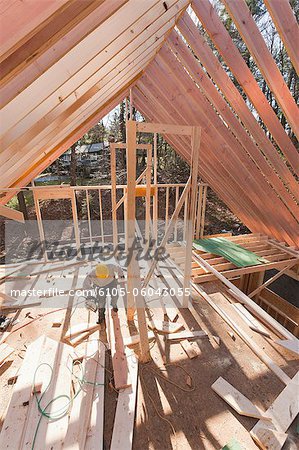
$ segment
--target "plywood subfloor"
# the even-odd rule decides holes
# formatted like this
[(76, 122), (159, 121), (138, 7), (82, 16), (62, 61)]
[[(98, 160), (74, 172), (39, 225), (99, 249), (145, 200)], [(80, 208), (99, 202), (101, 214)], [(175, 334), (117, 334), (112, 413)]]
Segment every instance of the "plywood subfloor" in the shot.
[[(234, 438), (247, 450), (257, 448), (248, 433), (257, 420), (240, 416), (230, 408), (209, 388), (220, 375), (224, 378), (262, 409), (266, 409), (283, 388), (283, 384), (249, 349), (238, 337), (234, 341), (228, 333), (229, 328), (208, 304), (198, 299), (199, 303), (195, 307), (202, 320), (198, 325), (188, 310), (180, 310), (177, 321), (184, 323), (185, 328), (197, 330), (201, 327), (213, 335), (221, 337), (220, 347), (206, 339), (197, 340), (201, 355), (190, 360), (178, 341), (170, 342), (161, 334), (151, 345), (152, 363), (140, 367), (141, 378), (139, 384), (136, 419), (133, 448), (137, 450), (146, 448), (167, 450), (173, 448), (218, 450)], [(69, 309), (55, 312), (40, 318), (10, 336), (6, 342), (16, 348), (15, 354), (0, 368), (1, 382), (0, 386), (1, 406), (0, 414), (3, 419), (13, 387), (7, 385), (7, 379), (16, 374), (22, 362), (26, 344), (37, 338), (42, 333), (58, 340), (71, 324), (88, 321), (95, 322), (97, 316), (80, 307), (71, 310), (75, 299), (67, 297), (63, 298), (43, 299), (41, 308), (23, 310), (19, 316), (19, 326), (46, 312), (51, 312), (59, 307), (69, 305)], [(272, 343), (270, 344), (243, 324), (238, 314), (232, 311), (231, 315), (287, 374), (292, 377), (298, 369), (298, 359), (292, 354)], [(37, 280), (30, 280), (37, 288), (61, 286), (65, 289), (82, 286), (81, 279), (88, 268), (78, 268), (71, 273), (44, 275)], [(105, 403), (105, 448), (109, 448), (112, 432), (117, 395), (114, 391), (108, 387), (112, 365), (107, 353), (107, 363)], [(226, 297), (227, 292), (219, 283), (213, 282), (202, 286), (225, 311), (230, 307)], [(166, 265), (161, 268), (164, 277), (156, 280), (158, 284), (166, 287), (180, 285), (174, 269)], [(186, 370), (190, 375), (195, 387), (194, 391), (186, 392), (158, 377), (155, 371), (167, 368), (161, 374), (188, 390)], [(154, 299), (149, 299), (149, 313), (159, 320), (163, 319), (163, 313), (158, 301)], [(286, 445), (288, 449), (295, 448), (296, 436), (292, 426), (289, 433), (290, 437)], [(60, 328), (52, 328), (52, 323), (62, 318), (64, 322)], [(15, 285), (28, 284), (29, 280), (17, 280)], [(169, 422), (174, 426), (176, 434), (174, 438)], [(105, 340), (105, 332), (100, 335)], [(30, 317), (24, 318), (29, 311)], [(28, 302), (34, 301), (31, 297)]]

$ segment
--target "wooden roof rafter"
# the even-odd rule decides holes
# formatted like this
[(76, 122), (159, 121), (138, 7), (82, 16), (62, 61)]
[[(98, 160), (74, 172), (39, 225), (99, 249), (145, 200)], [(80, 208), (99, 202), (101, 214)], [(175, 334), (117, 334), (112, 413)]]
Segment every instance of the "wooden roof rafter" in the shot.
[(226, 99), (232, 107), (248, 130), (257, 144), (280, 177), (284, 182), (296, 200), (299, 201), (298, 186), (291, 172), (278, 153), (270, 140), (266, 135), (251, 112), (244, 99), (216, 57), (208, 44), (204, 39), (200, 32), (195, 25), (189, 15), (185, 14), (178, 22), (177, 27), (187, 41), (193, 51), (205, 68)]
[(193, 0), (192, 7), (196, 15), (204, 27), (208, 34), (246, 94), (252, 103), (275, 140), (277, 144), (291, 165), (294, 171), (298, 171), (299, 156), (295, 147), (287, 135), (274, 111), (259, 87), (254, 77), (238, 49), (234, 44), (229, 34), (209, 0)]
[(299, 137), (299, 114), (297, 106), (268, 48), (262, 35), (257, 26), (245, 1), (243, 0), (236, 2), (233, 0), (223, 0), (226, 7), (242, 37), (246, 45), (269, 86), (292, 128), (297, 137)]
[(212, 104), (234, 134), (240, 143), (251, 157), (264, 176), (284, 202), (292, 213), (299, 212), (296, 202), (284, 185), (282, 181), (269, 162), (252, 139), (225, 100), (212, 81), (201, 67), (199, 63), (180, 37), (177, 32), (173, 31), (169, 37), (167, 43), (173, 52), (188, 71), (190, 75)]

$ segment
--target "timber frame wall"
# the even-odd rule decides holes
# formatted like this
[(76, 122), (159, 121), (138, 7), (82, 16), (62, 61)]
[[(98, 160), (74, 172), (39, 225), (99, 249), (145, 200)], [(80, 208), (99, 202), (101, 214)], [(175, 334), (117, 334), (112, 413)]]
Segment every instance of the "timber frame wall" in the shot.
[[(125, 97), (132, 90), (135, 106), (149, 121), (202, 127), (201, 140), (202, 158), (198, 169), (200, 175), (252, 232), (264, 234), (298, 248), (299, 225), (298, 188), (297, 178), (299, 163), (298, 151), (262, 91), (239, 51), (234, 44), (220, 17), (209, 0), (90, 0), (85, 2), (64, 0), (37, 3), (33, 0), (25, 2), (5, 0), (1, 3), (0, 14), (4, 29), (0, 46), (0, 58), (2, 69), (2, 79), (0, 84), (1, 124), (1, 188), (15, 188), (0, 197), (1, 211), (14, 193), (29, 183)], [(282, 111), (293, 133), (298, 137), (298, 108), (244, 0), (221, 0)], [(299, 38), (298, 25), (288, 0), (265, 0), (266, 7), (284, 44), (294, 68), (298, 70), (298, 53), (294, 47)], [(181, 136), (164, 133), (164, 137), (186, 161), (191, 162), (191, 136)], [(215, 55), (197, 21), (209, 36), (224, 62), (238, 82), (242, 93), (236, 88), (221, 62)], [(249, 103), (255, 108), (257, 115), (252, 114)]]

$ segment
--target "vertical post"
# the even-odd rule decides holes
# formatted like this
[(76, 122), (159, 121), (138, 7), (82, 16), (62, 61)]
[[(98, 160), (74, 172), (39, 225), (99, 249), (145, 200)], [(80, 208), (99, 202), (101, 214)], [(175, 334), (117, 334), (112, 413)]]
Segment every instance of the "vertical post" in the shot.
[[(128, 256), (131, 249), (132, 249), (135, 236), (135, 226), (136, 204), (136, 200), (135, 196), (136, 192), (136, 123), (131, 120), (127, 121), (127, 145), (126, 149), (127, 165), (127, 186), (126, 209), (126, 236), (127, 254)], [(134, 284), (134, 268), (131, 254), (131, 261), (128, 261), (127, 276), (128, 289), (127, 300), (128, 304), (127, 305), (128, 320), (133, 320), (134, 312), (135, 309), (133, 292)]]
[(98, 190), (99, 198), (99, 216), (101, 224), (101, 231), (102, 245), (104, 245), (104, 233), (103, 220), (102, 203), (101, 189)]
[(157, 175), (158, 164), (157, 157), (157, 133), (154, 133), (154, 145), (153, 170), (153, 174), (155, 190), (153, 200), (153, 235), (155, 242), (155, 248), (157, 247), (158, 233), (158, 196)]
[[(42, 249), (45, 262), (48, 262), (48, 259), (46, 251), (46, 246), (44, 230), (42, 222), (42, 218), (40, 209), (39, 200), (36, 194), (34, 189), (33, 190), (33, 194), (35, 209), (40, 238), (41, 243), (41, 247)], [(32, 185), (34, 188), (34, 183), (32, 181)]]
[(196, 224), (196, 239), (199, 239), (200, 237), (201, 225), (202, 207), (203, 188), (203, 187), (202, 183), (199, 184), (198, 199), (197, 217)]
[(186, 290), (190, 289), (191, 274), (192, 256), (192, 250), (194, 235), (194, 222), (196, 202), (197, 190), (198, 167), (199, 161), (200, 140), (201, 136), (201, 128), (197, 127), (192, 127), (191, 144), (191, 167), (190, 171), (191, 181), (191, 185), (189, 194), (188, 199), (188, 216), (186, 226), (186, 249), (185, 260), (184, 281), (183, 290), (184, 288), (183, 299), (183, 307), (188, 307), (189, 300), (189, 296)]
[(111, 192), (112, 214), (112, 223), (113, 243), (114, 249), (116, 249), (118, 242), (117, 220), (116, 199), (116, 150), (114, 145), (110, 143), (110, 153), (111, 175)]
[(166, 230), (168, 225), (169, 211), (169, 186), (166, 187), (166, 192), (165, 209), (165, 230)]
[(92, 257), (93, 256), (92, 241), (92, 235), (91, 218), (90, 211), (89, 200), (89, 196), (88, 189), (86, 189), (86, 204), (87, 208), (88, 224), (89, 234), (89, 238), (91, 250)]
[(74, 224), (74, 230), (76, 243), (77, 253), (77, 257), (80, 253), (81, 255), (80, 246), (80, 236), (78, 222), (77, 208), (76, 199), (75, 190), (73, 190), (71, 201), (73, 218)]
[(133, 95), (131, 87), (130, 90), (130, 116), (129, 118), (132, 122), (133, 118)]
[[(176, 186), (175, 193), (175, 206), (174, 210), (176, 207), (178, 202), (179, 196), (179, 186)], [(174, 240), (176, 242), (177, 242), (178, 236), (178, 220), (177, 220), (175, 225)]]
[(132, 252), (135, 235), (136, 197), (136, 122), (131, 120), (127, 122), (127, 212), (126, 216), (127, 228), (127, 234), (128, 250), (130, 257), (128, 262), (127, 273), (128, 293), (127, 291), (128, 307), (128, 320), (132, 320), (134, 315), (134, 305), (136, 305), (139, 331), (140, 337), (140, 349), (141, 355), (140, 359), (143, 363), (150, 359), (149, 346), (146, 322), (144, 300), (141, 294), (140, 272), (137, 260), (136, 259), (136, 251)]
[(203, 192), (202, 209), (201, 217), (200, 234), (200, 238), (203, 238), (204, 234), (205, 218), (206, 202), (207, 194), (207, 190), (208, 186), (206, 185), (204, 185)]
[(145, 221), (146, 219), (145, 228), (145, 238), (147, 243), (146, 245), (147, 249), (149, 245), (150, 233), (151, 209), (151, 179), (152, 157), (152, 147), (151, 149), (147, 149), (147, 158), (146, 179), (146, 212)]

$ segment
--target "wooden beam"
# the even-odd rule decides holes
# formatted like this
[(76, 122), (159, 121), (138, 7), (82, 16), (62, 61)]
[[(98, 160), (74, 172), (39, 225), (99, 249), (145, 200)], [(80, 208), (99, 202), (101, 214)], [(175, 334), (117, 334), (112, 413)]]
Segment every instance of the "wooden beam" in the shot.
[[(216, 158), (221, 151), (220, 163), (225, 164), (226, 167), (231, 167), (230, 172), (234, 171), (234, 177), (239, 181), (239, 189), (245, 192), (244, 176), (246, 176), (247, 189), (250, 184), (251, 197), (247, 199), (247, 203), (252, 202), (254, 205), (254, 210), (259, 207), (258, 220), (262, 220), (264, 224), (268, 226), (268, 234), (271, 234), (272, 224), (269, 217), (265, 212), (265, 202), (261, 202), (261, 198), (262, 192), (258, 193), (261, 187), (261, 182), (267, 191), (268, 195), (272, 197), (274, 202), (278, 200), (276, 196), (260, 174), (252, 161), (245, 152), (241, 157), (239, 148), (236, 140), (216, 113), (210, 104), (203, 96), (200, 91), (192, 81), (184, 69), (178, 65), (177, 61), (168, 48), (164, 46), (155, 59), (155, 63), (159, 65), (165, 73), (178, 81), (177, 85), (181, 95), (185, 92), (190, 96), (188, 104), (189, 115), (196, 116), (197, 122), (204, 129), (202, 139), (204, 142), (207, 135), (212, 143), (219, 148)], [(235, 156), (243, 167), (244, 174), (242, 177), (240, 171), (236, 170), (236, 166), (225, 153), (226, 144), (233, 151)], [(271, 216), (277, 216), (277, 220), (281, 220), (271, 202), (267, 202), (267, 207), (271, 209)], [(288, 231), (289, 235), (293, 235), (294, 229), (286, 221), (283, 228)], [(169, 80), (167, 85), (171, 86), (172, 80)], [(209, 127), (205, 126), (208, 119)], [(260, 182), (257, 185), (257, 176)], [(294, 221), (292, 225), (297, 226)], [(253, 176), (254, 172), (258, 175)]]
[[(295, 198), (299, 200), (297, 185), (293, 176), (284, 163), (273, 145), (267, 137), (252, 114), (238, 90), (223, 68), (219, 61), (193, 22), (189, 15), (185, 14), (178, 22), (178, 28), (194, 52), (232, 107), (236, 112), (259, 146), (285, 183), (290, 189)], [(273, 116), (277, 119), (266, 99), (260, 94), (260, 90), (253, 81), (253, 87), (260, 105), (258, 105), (261, 117), (265, 116), (261, 108), (266, 109), (267, 121)], [(246, 72), (250, 69), (246, 68)], [(251, 72), (249, 72), (251, 79)]]
[(170, 125), (155, 123), (138, 122), (137, 125), (137, 132), (152, 133), (166, 134), (185, 135), (191, 135), (192, 131), (192, 127), (188, 126)]
[[(294, 133), (299, 137), (299, 117), (298, 108), (293, 97), (284, 80), (268, 48), (260, 31), (257, 26), (245, 1), (246, 0), (242, 0), (237, 3), (233, 0), (224, 0), (224, 3), (246, 45), (251, 54), (270, 88), (274, 94), (277, 101), (285, 115)], [(298, 170), (299, 159), (297, 159), (296, 166)]]
[[(250, 348), (267, 366), (272, 372), (276, 374), (279, 379), (286, 385), (289, 383), (290, 379), (282, 369), (276, 365), (273, 361), (256, 343), (251, 337), (244, 332), (242, 328), (228, 316), (225, 311), (221, 309), (207, 293), (199, 286), (193, 283), (192, 282), (192, 286), (199, 295), (204, 298), (207, 302), (233, 330)], [(271, 318), (268, 314), (268, 318), (271, 319)]]
[[(259, 219), (253, 220), (253, 211), (249, 211), (247, 201), (239, 205), (239, 196), (237, 199), (234, 193), (240, 188), (235, 186), (233, 187), (230, 173), (226, 172), (225, 176), (217, 169), (222, 165), (218, 161), (213, 164), (213, 177), (209, 173), (211, 161), (217, 156), (216, 152), (209, 153), (209, 148), (202, 138), (203, 152), (203, 160), (200, 169), (206, 179), (213, 188), (225, 201), (244, 222), (248, 224), (252, 231), (261, 231), (263, 224)], [(186, 122), (186, 118), (189, 113), (184, 103), (176, 104), (175, 108), (170, 104), (168, 98), (161, 89), (157, 94), (156, 92), (157, 100), (151, 99), (151, 104), (149, 107), (149, 96), (145, 97), (139, 88), (140, 92), (137, 98), (135, 93), (135, 103), (137, 100), (139, 109), (146, 116), (151, 118), (152, 114), (151, 111), (155, 110), (155, 115), (160, 117), (161, 122), (165, 122), (170, 116), (169, 111), (171, 111), (171, 117), (179, 123)], [(189, 147), (190, 143), (182, 143), (183, 138), (175, 139), (169, 135), (165, 137), (188, 161), (188, 156), (186, 153), (186, 146)], [(171, 84), (171, 79), (168, 78), (167, 83)], [(206, 160), (207, 156), (209, 160), (208, 167)], [(178, 114), (178, 111), (183, 111), (183, 114)], [(163, 83), (163, 88), (165, 88), (167, 93), (167, 89)], [(159, 89), (155, 84), (155, 90)], [(217, 173), (217, 177), (215, 177), (215, 169)], [(161, 85), (161, 74), (160, 76), (160, 87)], [(167, 111), (164, 106), (164, 105), (167, 105)], [(226, 186), (225, 190), (221, 187)], [(146, 72), (149, 73), (149, 67)], [(232, 198), (234, 201), (232, 205)], [(270, 233), (272, 235), (273, 229)], [(247, 209), (248, 213), (246, 214)]]
[[(285, 439), (278, 445), (275, 433), (284, 434), (295, 419), (299, 412), (298, 392), (299, 386), (299, 372), (297, 372), (295, 376), (292, 378), (284, 389), (278, 396), (270, 407), (266, 410), (266, 415), (272, 418), (272, 423), (269, 424), (263, 420), (261, 420), (254, 426), (250, 432), (250, 434), (255, 441), (260, 445), (262, 449), (274, 448), (278, 450), (281, 449), (287, 437), (285, 433)], [(268, 431), (268, 433), (263, 433), (264, 429)]]
[(299, 31), (297, 21), (291, 6), (289, 0), (263, 0), (269, 12), (288, 53), (296, 71), (299, 73), (299, 64), (298, 49), (297, 44), (295, 44), (299, 42)]
[(192, 8), (219, 51), (244, 90), (260, 115), (273, 137), (293, 168), (296, 173), (298, 170), (298, 153), (290, 139), (287, 135), (274, 111), (263, 94), (240, 52), (234, 44), (228, 32), (225, 28), (216, 11), (208, 0), (194, 0), (192, 4)]
[[(35, 0), (27, 0), (26, 3), (20, 0), (16, 2), (10, 2), (9, 0), (5, 0), (1, 6), (1, 22), (5, 27), (2, 34), (3, 34), (0, 48), (0, 63), (11, 54), (25, 42), (28, 40), (47, 23), (51, 20), (54, 20), (60, 9), (66, 6), (69, 0), (53, 0), (49, 2), (40, 2), (37, 4)], [(34, 9), (34, 14), (31, 13)]]
[(260, 307), (257, 304), (241, 291), (232, 283), (228, 280), (219, 272), (212, 267), (208, 262), (203, 259), (198, 255), (194, 254), (195, 261), (198, 261), (201, 266), (206, 269), (214, 275), (236, 295), (244, 305), (249, 306), (251, 310), (253, 310), (256, 316), (258, 317), (277, 333), (281, 335), (287, 339), (297, 339), (271, 316), (270, 316)]
[[(25, 61), (25, 67), (22, 67), (22, 71), (17, 74), (0, 88), (0, 103), (1, 107), (7, 104), (32, 83), (47, 70), (81, 41), (83, 37), (92, 32), (129, 0), (110, 0), (109, 3), (95, 0), (96, 8), (93, 13), (89, 15), (75, 26), (55, 44), (55, 51), (53, 51), (51, 40), (47, 51), (43, 51), (44, 49), (39, 46), (40, 42), (36, 44), (38, 48), (38, 53), (30, 56), (29, 61)], [(52, 29), (54, 24), (51, 22)], [(38, 35), (35, 36), (38, 40)], [(59, 21), (57, 23), (59, 27)]]
[(18, 211), (6, 206), (0, 205), (0, 216), (2, 216), (4, 217), (18, 222), (25, 223), (24, 216), (20, 211)]
[(227, 403), (239, 414), (242, 415), (259, 419), (262, 419), (271, 422), (271, 418), (267, 417), (265, 413), (252, 403), (252, 402), (233, 386), (220, 376), (212, 385), (211, 388)]
[(187, 69), (189, 73), (200, 88), (218, 111), (244, 148), (252, 157), (257, 165), (263, 173), (276, 192), (282, 199), (296, 218), (296, 203), (293, 198), (268, 160), (264, 156), (264, 155), (237, 118), (226, 101), (217, 89), (212, 80), (201, 67), (198, 61), (184, 43), (181, 37), (174, 30), (169, 36), (167, 42), (173, 52)]
[(268, 286), (276, 280), (281, 276), (288, 270), (296, 264), (299, 260), (295, 260), (282, 269), (276, 274), (269, 279), (264, 283), (258, 287), (247, 296), (250, 298), (252, 298), (266, 287)]
[(191, 162), (190, 175), (191, 179), (190, 184), (190, 189), (188, 195), (188, 211), (187, 222), (186, 239), (185, 262), (183, 292), (183, 302), (182, 300), (183, 307), (188, 307), (189, 299), (190, 295), (188, 291), (191, 293), (190, 285), (191, 277), (192, 249), (194, 236), (194, 225), (196, 201), (198, 182), (198, 173), (200, 149), (201, 128), (197, 127), (193, 127), (191, 137)]
[[(138, 326), (139, 325), (141, 361), (146, 363), (149, 359), (150, 355), (146, 321), (145, 316), (145, 309), (140, 290), (140, 271), (136, 257), (136, 251), (133, 250), (135, 238), (136, 201), (136, 138), (137, 124), (135, 121), (129, 120), (127, 123), (127, 130), (126, 134), (127, 138), (127, 181), (126, 220), (126, 246), (129, 257), (127, 272), (127, 278), (128, 288), (127, 297), (128, 319), (132, 321), (134, 314), (134, 309), (137, 308)], [(138, 291), (135, 299), (134, 297), (134, 288)], [(141, 301), (142, 304), (136, 304), (136, 299)]]

